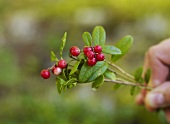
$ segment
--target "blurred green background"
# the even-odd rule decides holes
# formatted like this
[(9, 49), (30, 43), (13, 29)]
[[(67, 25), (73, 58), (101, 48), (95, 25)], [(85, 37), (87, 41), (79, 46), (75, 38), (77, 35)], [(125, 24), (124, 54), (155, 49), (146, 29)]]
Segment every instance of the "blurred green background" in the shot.
[(145, 52), (151, 46), (160, 42), (160, 41), (169, 37), (170, 33), (169, 29), (170, 25), (170, 14), (170, 0), (164, 0), (92, 0), (0, 0), (0, 85), (0, 124), (152, 124), (161, 124), (165, 120), (156, 113), (149, 113), (144, 107), (140, 107), (135, 104), (135, 96), (130, 96), (129, 91), (129, 87), (122, 87), (118, 90), (114, 91), (111, 84), (105, 84), (97, 91), (92, 91), (91, 86), (89, 85), (80, 85), (60, 95), (58, 93), (56, 89), (55, 80), (54, 76), (48, 80), (43, 80), (40, 76), (40, 71), (43, 69), (48, 67), (54, 63), (50, 63), (50, 51), (52, 50), (58, 53), (61, 39), (64, 32), (68, 32), (67, 44), (64, 53), (66, 61), (68, 58), (69, 46), (76, 45), (82, 48), (83, 47), (82, 34), (85, 30), (91, 32), (95, 25), (101, 25), (105, 28), (107, 35), (107, 44), (113, 44), (127, 34), (134, 36), (134, 45), (128, 54), (117, 63), (128, 72), (132, 74), (136, 68), (143, 65), (143, 60)]

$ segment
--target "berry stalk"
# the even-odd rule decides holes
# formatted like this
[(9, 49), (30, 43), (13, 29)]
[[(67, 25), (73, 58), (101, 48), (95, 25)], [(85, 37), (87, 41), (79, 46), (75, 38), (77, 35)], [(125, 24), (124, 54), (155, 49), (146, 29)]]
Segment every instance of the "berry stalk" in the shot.
[(106, 79), (104, 79), (104, 82), (109, 82), (117, 84), (127, 85), (132, 86), (139, 87), (146, 90), (152, 90), (153, 88), (149, 86), (147, 86), (144, 84), (136, 83), (125, 81), (115, 80), (117, 81)]

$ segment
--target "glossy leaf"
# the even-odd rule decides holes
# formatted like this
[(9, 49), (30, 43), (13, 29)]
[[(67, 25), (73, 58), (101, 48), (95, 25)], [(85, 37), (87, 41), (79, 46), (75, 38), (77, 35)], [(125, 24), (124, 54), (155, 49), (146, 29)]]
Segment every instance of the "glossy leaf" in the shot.
[(82, 51), (78, 56), (77, 58), (79, 61), (83, 59), (85, 59), (84, 53)]
[(107, 69), (104, 73), (104, 77), (105, 77), (111, 80), (115, 81), (116, 79), (116, 75), (111, 71)]
[(122, 86), (121, 84), (115, 84), (113, 87), (114, 90), (116, 90)]
[(85, 46), (92, 46), (92, 37), (90, 33), (88, 32), (84, 32), (83, 35), (83, 40), (85, 44)]
[(139, 83), (144, 83), (144, 81), (142, 77), (143, 69), (141, 66), (140, 68), (139, 68), (135, 71), (134, 78), (135, 76), (135, 81)]
[(60, 76), (62, 79), (67, 80), (67, 74), (66, 76), (67, 68), (66, 68), (62, 70), (62, 74)]
[(61, 92), (62, 92), (64, 88), (64, 84), (67, 83), (61, 78), (57, 77), (56, 80), (57, 89), (59, 94), (61, 94)]
[(108, 54), (114, 55), (121, 54), (121, 50), (114, 46), (106, 45), (105, 44), (102, 48), (102, 52)]
[(74, 65), (74, 66), (71, 70), (71, 71), (69, 75), (71, 75), (76, 72), (79, 65), (81, 61), (77, 61)]
[(95, 80), (95, 79), (106, 71), (108, 67), (108, 64), (106, 62), (102, 61), (101, 62), (97, 62), (96, 65), (92, 66), (94, 67), (88, 66), (87, 62), (86, 64), (85, 62), (80, 71), (79, 77), (79, 81), (82, 83), (90, 82)]
[(67, 87), (68, 89), (72, 89), (71, 88), (76, 86), (77, 83), (71, 83), (73, 84), (68, 84)]
[(73, 84), (71, 83), (76, 83), (77, 81), (77, 79), (76, 78), (72, 78), (68, 80), (64, 85)]
[(93, 40), (95, 47), (97, 45), (104, 46), (106, 39), (106, 34), (104, 28), (101, 26), (96, 26), (93, 31), (92, 36), (92, 40)]
[(113, 63), (114, 62), (118, 60), (122, 57), (128, 52), (131, 47), (133, 43), (133, 39), (132, 36), (128, 35), (124, 37), (115, 45), (115, 46), (121, 50), (122, 54), (118, 55), (112, 55), (111, 59)]
[(146, 83), (150, 83), (149, 82), (151, 74), (151, 69), (148, 69), (145, 74), (144, 78)]
[(133, 95), (135, 94), (135, 88), (137, 87), (133, 86), (132, 86), (130, 90), (130, 94)]
[(62, 58), (63, 49), (64, 49), (66, 42), (67, 32), (65, 32), (63, 37), (62, 40), (61, 46), (60, 49), (60, 57)]
[(52, 50), (51, 53), (50, 57), (52, 62), (57, 61), (59, 61), (56, 56), (54, 52)]
[(96, 79), (92, 84), (92, 88), (94, 89), (97, 89), (103, 84), (104, 80), (104, 76), (102, 75), (101, 75), (97, 78)]

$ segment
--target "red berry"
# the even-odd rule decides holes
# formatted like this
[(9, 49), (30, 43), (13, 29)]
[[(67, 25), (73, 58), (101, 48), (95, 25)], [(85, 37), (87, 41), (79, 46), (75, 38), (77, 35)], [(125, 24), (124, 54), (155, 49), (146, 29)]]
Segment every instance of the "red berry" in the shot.
[(96, 54), (92, 51), (88, 51), (87, 54), (88, 59), (93, 59), (95, 55)]
[(76, 56), (78, 56), (80, 53), (80, 49), (76, 46), (72, 46), (70, 49), (70, 51), (71, 55)]
[(61, 68), (57, 66), (58, 67), (53, 67), (53, 69), (52, 70), (54, 75), (59, 75), (62, 71), (62, 69)]
[(105, 58), (104, 54), (100, 53), (98, 54), (96, 54), (96, 60), (99, 61), (103, 61)]
[(67, 64), (68, 63), (64, 60), (60, 60), (58, 63), (58, 67), (62, 68), (60, 69), (66, 68)]
[(84, 47), (83, 51), (86, 56), (87, 54), (87, 52), (92, 51), (92, 48), (90, 47)]
[(45, 70), (45, 69), (41, 71), (41, 75), (44, 79), (48, 79), (50, 76), (50, 74), (49, 70)]
[(97, 53), (101, 53), (102, 51), (102, 47), (98, 45), (94, 47), (94, 52)]
[(87, 61), (89, 66), (94, 66), (96, 63), (96, 58), (91, 58), (93, 59), (88, 59), (88, 61)]

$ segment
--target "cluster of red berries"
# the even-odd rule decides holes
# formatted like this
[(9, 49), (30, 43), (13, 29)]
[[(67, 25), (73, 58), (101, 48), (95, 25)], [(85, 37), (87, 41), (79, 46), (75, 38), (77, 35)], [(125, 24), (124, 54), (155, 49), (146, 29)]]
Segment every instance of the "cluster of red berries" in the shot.
[[(94, 66), (97, 62), (98, 61), (103, 61), (105, 58), (104, 54), (102, 52), (102, 47), (98, 45), (97, 46), (91, 47), (84, 47), (83, 51), (85, 56), (87, 57), (87, 62), (89, 66)], [(72, 48), (71, 46), (70, 52), (72, 56), (78, 56), (80, 54), (80, 50), (77, 46), (73, 46)]]
[(67, 67), (67, 62), (66, 61), (62, 59), (62, 60), (59, 61), (57, 65), (56, 64), (51, 68), (49, 69), (45, 69), (41, 71), (41, 75), (44, 79), (48, 79), (50, 76), (50, 71), (48, 70), (52, 69), (51, 70), (54, 75), (58, 75), (63, 71), (61, 70)]
[(103, 61), (105, 58), (104, 54), (102, 52), (102, 47), (98, 45), (97, 46), (91, 47), (84, 47), (83, 51), (85, 55), (86, 57), (87, 55), (87, 62), (89, 66), (94, 66), (97, 62), (98, 61)]

